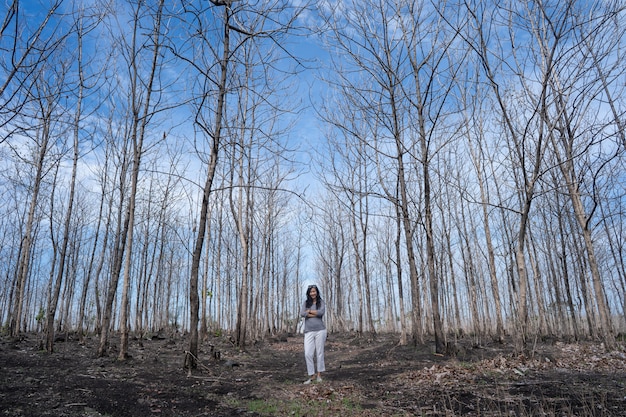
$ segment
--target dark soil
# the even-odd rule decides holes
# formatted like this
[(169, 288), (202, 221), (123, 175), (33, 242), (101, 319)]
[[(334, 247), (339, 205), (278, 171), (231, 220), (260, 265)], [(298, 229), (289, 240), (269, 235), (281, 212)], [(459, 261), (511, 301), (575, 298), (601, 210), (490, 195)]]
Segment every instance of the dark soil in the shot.
[(599, 345), (587, 343), (543, 343), (524, 355), (515, 355), (508, 344), (485, 344), (477, 348), (471, 341), (459, 342), (455, 356), (434, 355), (431, 346), (399, 346), (397, 335), (358, 336), (351, 334), (329, 334), (326, 350), (327, 371), (321, 384), (302, 385), (306, 378), (301, 335), (274, 337), (239, 352), (225, 337), (212, 337), (202, 343), (198, 368), (190, 374), (183, 369), (187, 339), (179, 336), (131, 340), (129, 360), (118, 361), (114, 343), (108, 357), (96, 358), (97, 339), (58, 341), (52, 354), (42, 352), (38, 335), (27, 335), (18, 340), (0, 337), (0, 416), (109, 416), (113, 417), (174, 416), (431, 416), (626, 416), (626, 348), (622, 342), (617, 351), (607, 352)]

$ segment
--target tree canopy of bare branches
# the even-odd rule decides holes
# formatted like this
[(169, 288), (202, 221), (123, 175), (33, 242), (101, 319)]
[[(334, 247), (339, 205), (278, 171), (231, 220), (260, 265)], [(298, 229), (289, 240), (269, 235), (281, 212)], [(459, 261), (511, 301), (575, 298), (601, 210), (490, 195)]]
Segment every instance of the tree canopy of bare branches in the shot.
[(626, 327), (625, 133), (626, 88), (624, 8), (620, 2), (543, 1), (533, 2), (378, 0), (299, 2), (283, 0), (237, 1), (81, 2), (28, 2), (12, 0), (0, 7), (0, 238), (0, 316), (3, 330), (15, 337), (27, 331), (40, 332), (42, 346), (52, 353), (56, 333), (97, 334), (99, 355), (111, 354), (110, 333), (119, 333), (121, 344), (115, 353), (121, 361), (129, 355), (129, 338), (183, 332), (190, 338), (184, 365), (191, 372), (197, 365), (199, 348), (208, 334), (227, 335), (240, 350), (272, 334), (296, 331), (305, 284), (317, 283), (327, 304), (329, 330), (365, 333), (396, 332), (401, 344), (433, 341), (436, 353), (451, 352), (458, 337), (472, 337), (475, 344), (511, 337), (520, 351), (539, 336), (600, 340), (609, 350)]

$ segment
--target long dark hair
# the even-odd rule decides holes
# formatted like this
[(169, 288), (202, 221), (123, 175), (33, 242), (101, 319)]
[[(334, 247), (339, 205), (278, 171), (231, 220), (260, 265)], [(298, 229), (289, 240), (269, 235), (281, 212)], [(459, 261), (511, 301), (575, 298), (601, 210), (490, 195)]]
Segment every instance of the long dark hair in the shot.
[(307, 298), (306, 303), (306, 307), (309, 308), (313, 305), (313, 300), (310, 294), (311, 289), (315, 288), (317, 292), (316, 308), (320, 309), (322, 299), (321, 298), (320, 292), (317, 286), (315, 285), (311, 285), (307, 287), (306, 296)]

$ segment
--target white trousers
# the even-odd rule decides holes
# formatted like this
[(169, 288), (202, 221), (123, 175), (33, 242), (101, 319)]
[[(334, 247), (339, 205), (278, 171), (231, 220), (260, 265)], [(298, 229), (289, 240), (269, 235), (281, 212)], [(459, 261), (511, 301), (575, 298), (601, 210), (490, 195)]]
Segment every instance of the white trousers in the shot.
[(317, 362), (317, 372), (325, 372), (324, 352), (324, 348), (327, 335), (327, 331), (325, 328), (324, 330), (308, 332), (304, 334), (304, 351), (308, 375), (311, 376), (316, 373), (315, 368), (314, 359), (316, 356)]

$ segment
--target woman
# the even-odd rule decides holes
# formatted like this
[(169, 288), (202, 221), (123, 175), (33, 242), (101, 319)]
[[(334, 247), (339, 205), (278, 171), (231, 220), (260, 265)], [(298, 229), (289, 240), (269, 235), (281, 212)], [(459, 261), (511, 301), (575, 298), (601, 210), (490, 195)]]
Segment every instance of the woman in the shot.
[[(311, 285), (307, 288), (306, 299), (301, 310), (300, 315), (305, 318), (304, 329), (304, 351), (307, 369), (309, 377), (303, 384), (309, 384), (314, 381), (318, 382), (322, 382), (321, 373), (325, 371), (324, 352), (324, 348), (327, 335), (327, 331), (322, 319), (325, 312), (325, 304), (316, 285)], [(315, 369), (314, 358), (317, 357), (317, 374)]]

